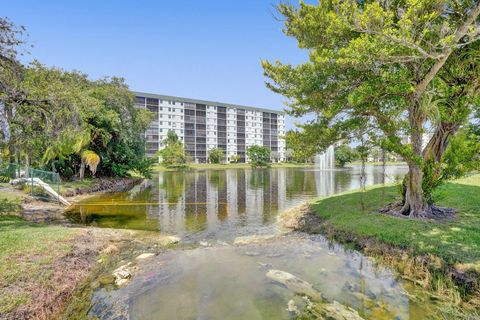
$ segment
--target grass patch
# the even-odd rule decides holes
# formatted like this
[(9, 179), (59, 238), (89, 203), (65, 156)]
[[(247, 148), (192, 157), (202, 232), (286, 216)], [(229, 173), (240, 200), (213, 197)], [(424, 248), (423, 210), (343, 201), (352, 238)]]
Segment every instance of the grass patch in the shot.
[(355, 191), (341, 194), (320, 200), (313, 204), (314, 210), (322, 219), (336, 230), (364, 237), (374, 238), (382, 242), (402, 248), (413, 250), (417, 254), (431, 254), (440, 257), (450, 264), (463, 264), (471, 268), (480, 270), (480, 175), (478, 174), (445, 184), (435, 191), (434, 198), (437, 205), (459, 209), (456, 219), (442, 222), (417, 220), (383, 215), (377, 213), (378, 209), (391, 202), (399, 199), (398, 189), (394, 186), (368, 188), (365, 192)]
[(35, 297), (32, 296), (34, 286), (54, 286), (57, 284), (49, 283), (49, 266), (55, 259), (68, 253), (72, 247), (72, 240), (77, 234), (75, 230), (60, 226), (48, 225), (28, 222), (18, 217), (8, 216), (0, 216), (0, 285), (2, 289), (0, 295), (0, 318), (5, 314), (10, 312), (15, 308), (21, 305), (30, 303)]
[(10, 214), (14, 214), (20, 210), (20, 204), (22, 200), (22, 197), (18, 191), (17, 193), (14, 189), (9, 189), (9, 185), (5, 186), (0, 186), (0, 215)]

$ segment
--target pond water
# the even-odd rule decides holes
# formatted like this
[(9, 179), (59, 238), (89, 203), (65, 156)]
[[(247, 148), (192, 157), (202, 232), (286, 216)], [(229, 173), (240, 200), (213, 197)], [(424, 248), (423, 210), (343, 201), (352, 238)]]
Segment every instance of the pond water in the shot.
[[(208, 239), (230, 240), (240, 235), (270, 233), (278, 213), (314, 198), (330, 195), (348, 190), (361, 188), (361, 169), (359, 165), (349, 169), (333, 171), (322, 171), (311, 168), (247, 169), (237, 169), (173, 172), (161, 172), (144, 184), (138, 185), (129, 191), (102, 195), (79, 203), (70, 210), (67, 215), (73, 222), (101, 227), (123, 228), (158, 231), (163, 233), (179, 235), (189, 240)], [(381, 184), (384, 178), (382, 166), (367, 166), (365, 185)], [(406, 172), (407, 168), (403, 166), (387, 166), (385, 178), (386, 183), (400, 179)]]
[[(366, 319), (426, 319), (432, 316), (433, 307), (422, 292), (397, 277), (392, 271), (377, 265), (368, 257), (326, 240), (323, 236), (294, 233), (277, 236), (274, 240), (240, 246), (233, 245), (234, 237), (255, 234), (271, 234), (277, 232), (276, 217), (280, 212), (314, 198), (361, 187), (360, 168), (356, 166), (350, 169), (326, 172), (312, 169), (214, 170), (183, 172), (161, 172), (153, 179), (126, 192), (97, 196), (79, 204), (68, 213), (68, 217), (74, 222), (106, 227), (140, 229), (181, 236), (182, 242), (194, 244), (192, 249), (171, 250), (142, 262), (128, 286), (120, 289), (100, 288), (94, 293), (90, 316), (105, 319), (291, 319), (293, 315), (286, 310), (288, 301), (294, 299), (299, 307), (305, 302), (292, 292), (268, 279), (265, 273), (272, 268), (286, 271), (307, 281), (329, 301), (336, 301), (354, 308)], [(366, 185), (399, 180), (406, 171), (406, 167), (388, 166), (385, 177), (381, 166), (367, 166)]]

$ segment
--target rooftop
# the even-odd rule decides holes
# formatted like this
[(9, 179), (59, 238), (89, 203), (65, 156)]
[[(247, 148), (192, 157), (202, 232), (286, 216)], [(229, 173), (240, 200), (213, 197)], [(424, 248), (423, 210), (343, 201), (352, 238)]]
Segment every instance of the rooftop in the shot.
[(137, 96), (150, 98), (154, 98), (162, 100), (170, 100), (190, 103), (210, 105), (211, 106), (218, 106), (238, 108), (249, 110), (274, 113), (285, 115), (285, 111), (280, 111), (272, 109), (240, 105), (206, 100), (195, 99), (180, 97), (156, 94), (134, 91), (131, 92)]

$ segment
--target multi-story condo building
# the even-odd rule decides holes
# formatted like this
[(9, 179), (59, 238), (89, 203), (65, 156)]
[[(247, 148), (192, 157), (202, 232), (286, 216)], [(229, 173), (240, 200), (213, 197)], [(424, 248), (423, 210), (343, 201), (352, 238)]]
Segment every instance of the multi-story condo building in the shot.
[(169, 130), (173, 130), (183, 142), (186, 150), (195, 162), (206, 163), (208, 158), (208, 154), (211, 149), (220, 148), (225, 150), (227, 161), (238, 155), (241, 163), (248, 161), (246, 151), (249, 146), (256, 145), (266, 146), (271, 149), (272, 161), (285, 161), (285, 113), (274, 110), (217, 102), (146, 93), (140, 92), (133, 92), (136, 96), (135, 104), (137, 108), (147, 109), (154, 113), (155, 117), (145, 133), (146, 143), (146, 156), (152, 156), (163, 147), (163, 143)]

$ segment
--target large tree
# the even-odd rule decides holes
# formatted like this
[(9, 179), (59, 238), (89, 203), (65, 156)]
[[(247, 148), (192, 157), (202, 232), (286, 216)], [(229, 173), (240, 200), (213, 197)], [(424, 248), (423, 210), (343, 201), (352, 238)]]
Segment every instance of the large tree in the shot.
[[(308, 136), (317, 138), (317, 145), (323, 147), (337, 140), (351, 138), (353, 133), (370, 136), (376, 144), (405, 158), (409, 167), (403, 201), (399, 207), (395, 208), (396, 213), (413, 216), (431, 216), (446, 212), (429, 202), (428, 190), (424, 190), (424, 172), (431, 172), (426, 179), (438, 179), (442, 159), (451, 137), (465, 124), (478, 96), (479, 82), (478, 40), (480, 36), (480, 26), (478, 20), (480, 5), (478, 0), (461, 1), (449, 0), (359, 1), (323, 0), (317, 5), (308, 5), (301, 2), (299, 7), (283, 4), (277, 7), (285, 22), (284, 33), (297, 39), (299, 47), (309, 50), (309, 61), (297, 66), (286, 65), (279, 62), (263, 62), (265, 73), (271, 80), (267, 86), (289, 98), (290, 113), (294, 115), (317, 114), (317, 119), (303, 126)], [(422, 140), (428, 128), (435, 133), (425, 147)], [(426, 171), (427, 163), (430, 169)]]

